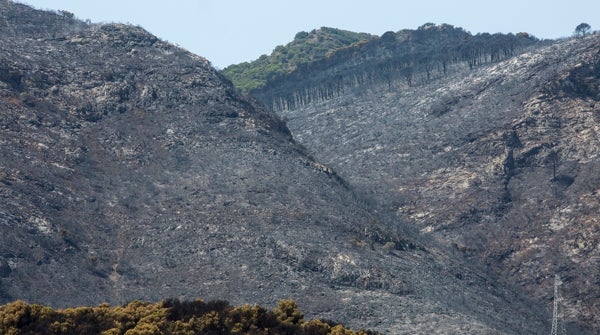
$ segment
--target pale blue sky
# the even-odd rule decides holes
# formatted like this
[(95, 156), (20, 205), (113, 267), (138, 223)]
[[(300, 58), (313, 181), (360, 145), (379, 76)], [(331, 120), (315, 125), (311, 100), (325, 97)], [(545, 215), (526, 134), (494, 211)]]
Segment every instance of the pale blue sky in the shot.
[(541, 38), (554, 38), (570, 36), (578, 23), (588, 22), (594, 30), (600, 29), (600, 0), (569, 0), (565, 1), (541, 0), (415, 0), (411, 1), (377, 0), (360, 1), (354, 0), (298, 0), (294, 1), (276, 0), (61, 0), (19, 0), (40, 9), (60, 9), (72, 12), (80, 19), (89, 19), (93, 22), (119, 22), (139, 25), (161, 38), (181, 46), (210, 60), (215, 67), (222, 68), (231, 64), (254, 60), (262, 54), (268, 54), (277, 46), (291, 41), (296, 33), (326, 26), (380, 35), (387, 31), (396, 31), (406, 28), (413, 29), (427, 22), (446, 23), (461, 27), (473, 33), (482, 32), (527, 32)]

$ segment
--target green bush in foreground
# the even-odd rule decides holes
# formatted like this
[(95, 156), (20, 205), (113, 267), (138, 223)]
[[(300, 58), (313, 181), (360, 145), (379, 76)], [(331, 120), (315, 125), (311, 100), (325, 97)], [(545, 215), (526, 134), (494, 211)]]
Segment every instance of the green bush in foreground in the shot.
[(163, 335), (226, 334), (287, 334), (302, 335), (307, 334), (363, 335), (376, 334), (369, 331), (351, 331), (341, 325), (317, 320), (306, 321), (293, 300), (282, 300), (277, 307), (270, 311), (258, 306), (244, 305), (235, 308), (224, 301), (180, 301), (176, 299), (171, 299), (156, 303), (134, 301), (122, 306), (111, 307), (107, 304), (102, 304), (96, 307), (80, 307), (55, 310), (49, 307), (18, 301), (0, 306), (0, 334), (8, 335), (48, 334), (75, 335), (95, 334), (102, 335)]

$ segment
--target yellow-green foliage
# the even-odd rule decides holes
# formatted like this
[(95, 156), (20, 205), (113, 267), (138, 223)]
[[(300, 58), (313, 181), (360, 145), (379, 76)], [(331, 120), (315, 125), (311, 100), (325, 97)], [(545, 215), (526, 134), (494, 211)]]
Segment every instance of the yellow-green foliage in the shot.
[(299, 324), (303, 319), (304, 316), (302, 312), (299, 311), (296, 303), (292, 300), (284, 300), (279, 302), (278, 306), (273, 311), (279, 320), (283, 323)]
[(354, 332), (338, 324), (332, 324), (318, 320), (304, 321), (304, 315), (293, 300), (283, 300), (272, 312), (258, 306), (246, 305), (238, 307), (230, 306), (226, 301), (182, 301), (172, 299), (157, 303), (134, 301), (122, 306), (112, 307), (107, 304), (102, 304), (96, 307), (80, 307), (57, 310), (39, 305), (18, 301), (6, 305), (0, 306), (0, 335), (27, 335), (34, 334), (65, 335), (84, 335), (88, 334), (109, 335), (182, 335), (209, 334), (232, 334), (275, 335), (279, 334), (318, 335), (336, 334), (341, 335), (366, 335), (375, 333), (362, 331)]

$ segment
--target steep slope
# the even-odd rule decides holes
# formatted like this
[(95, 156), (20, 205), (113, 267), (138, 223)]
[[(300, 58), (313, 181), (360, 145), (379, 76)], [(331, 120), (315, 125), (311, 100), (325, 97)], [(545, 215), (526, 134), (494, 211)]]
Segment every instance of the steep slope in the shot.
[[(600, 313), (599, 256), (600, 224), (598, 220), (598, 121), (598, 68), (600, 37), (595, 35), (586, 38), (565, 40), (538, 47), (496, 63), (468, 66), (460, 62), (444, 74), (429, 77), (423, 67), (419, 70), (421, 81), (417, 83), (385, 76), (386, 71), (361, 82), (346, 80), (360, 77), (370, 68), (393, 68), (394, 59), (386, 56), (368, 57), (363, 53), (340, 56), (338, 61), (307, 66), (303, 73), (313, 73), (302, 82), (300, 73), (282, 79), (276, 87), (257, 92), (258, 96), (285, 117), (295, 138), (359, 190), (376, 199), (384, 211), (392, 211), (407, 222), (414, 222), (422, 232), (433, 237), (467, 259), (480, 261), (488, 273), (497, 274), (506, 283), (522, 286), (542, 306), (551, 307), (555, 273), (563, 277), (564, 309), (574, 332), (579, 324), (593, 334), (600, 329), (597, 318)], [(335, 94), (320, 93), (334, 87)], [(334, 72), (339, 84), (331, 83)]]
[(138, 27), (123, 25), (85, 25), (68, 15), (36, 11), (9, 1), (0, 1), (0, 61), (0, 206), (0, 302), (22, 299), (58, 307), (106, 302), (120, 304), (134, 299), (157, 300), (169, 297), (189, 299), (199, 297), (273, 306), (278, 299), (294, 298), (305, 311), (355, 327), (367, 327), (389, 332), (502, 334), (547, 333), (549, 316), (543, 310), (529, 307), (531, 302), (413, 237), (394, 220), (370, 208), (334, 171), (310, 157), (291, 137), (285, 125), (271, 112), (251, 100), (243, 99), (204, 59), (163, 42)]

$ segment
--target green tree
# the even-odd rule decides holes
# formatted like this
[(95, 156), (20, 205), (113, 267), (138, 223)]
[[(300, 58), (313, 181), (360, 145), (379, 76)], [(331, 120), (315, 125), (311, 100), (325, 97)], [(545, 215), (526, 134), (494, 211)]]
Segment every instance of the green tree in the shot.
[(575, 34), (576, 36), (580, 36), (582, 37), (588, 34), (591, 29), (591, 26), (587, 23), (580, 23), (575, 29)]

